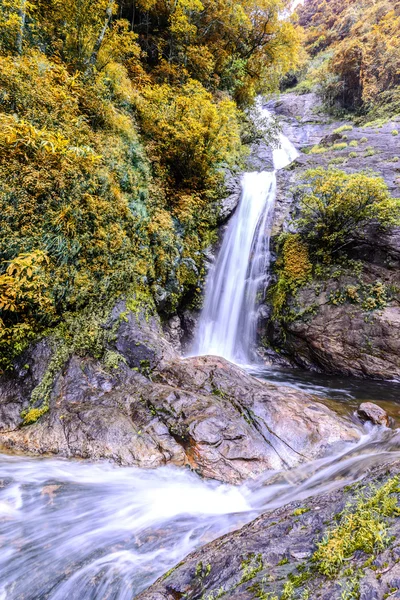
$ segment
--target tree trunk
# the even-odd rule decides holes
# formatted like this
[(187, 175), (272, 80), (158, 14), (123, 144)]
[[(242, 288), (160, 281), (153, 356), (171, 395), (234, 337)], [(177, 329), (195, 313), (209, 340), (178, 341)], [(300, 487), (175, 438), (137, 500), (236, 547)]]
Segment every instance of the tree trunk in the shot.
[(111, 22), (113, 11), (114, 0), (110, 0), (106, 12), (106, 17), (104, 25), (94, 45), (92, 53), (87, 63), (87, 68), (84, 75), (89, 75), (93, 68), (97, 60), (98, 55), (106, 33), (109, 26)]
[(21, 0), (20, 7), (18, 11), (18, 15), (20, 19), (20, 27), (16, 39), (16, 49), (18, 54), (22, 55), (23, 42), (24, 32), (26, 17), (26, 0)]

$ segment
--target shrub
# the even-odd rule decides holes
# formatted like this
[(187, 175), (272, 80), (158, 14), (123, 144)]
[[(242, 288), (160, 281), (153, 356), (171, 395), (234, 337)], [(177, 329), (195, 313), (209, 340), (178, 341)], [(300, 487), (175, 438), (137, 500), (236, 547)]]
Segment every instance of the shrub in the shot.
[(309, 154), (322, 154), (327, 152), (329, 150), (326, 147), (317, 145), (317, 146), (312, 147), (310, 151), (309, 150)]
[(341, 142), (343, 143), (337, 143), (332, 146), (332, 150), (337, 151), (339, 151), (347, 148), (348, 144), (345, 142)]
[(349, 144), (350, 147), (358, 147), (358, 142), (356, 140), (352, 140)]
[(356, 152), (350, 152), (349, 154), (349, 158), (357, 158), (357, 156), (358, 156)]
[(137, 105), (143, 132), (155, 146), (162, 162), (166, 166), (178, 185), (197, 188), (206, 184), (215, 173), (214, 169), (221, 164), (237, 158), (240, 146), (240, 135), (236, 105), (227, 97), (223, 97), (219, 102), (215, 101), (200, 83), (194, 80), (190, 80), (177, 90), (166, 84), (152, 86), (144, 91)]
[(331, 260), (336, 252), (342, 251), (356, 238), (357, 234), (366, 224), (375, 220), (379, 222), (382, 227), (387, 227), (399, 223), (400, 211), (400, 201), (391, 197), (383, 179), (366, 175), (362, 173), (351, 174), (335, 169), (327, 171), (321, 168), (306, 172), (306, 176), (309, 182), (308, 190), (304, 193), (301, 203), (301, 218), (299, 224), (299, 229), (302, 236), (316, 253), (326, 261)]
[(375, 149), (371, 146), (369, 147), (367, 147), (364, 154), (364, 157), (370, 157), (375, 155), (376, 153)]
[(338, 128), (333, 131), (333, 134), (341, 134), (347, 131), (351, 131), (353, 130), (353, 126), (349, 125), (344, 125)]
[(382, 551), (386, 548), (390, 541), (388, 533), (388, 521), (390, 517), (398, 517), (400, 513), (398, 502), (400, 490), (398, 477), (394, 477), (379, 488), (370, 490), (368, 495), (362, 494), (354, 505), (348, 504), (345, 509), (338, 517), (338, 524), (330, 530), (320, 543), (312, 558), (316, 568), (319, 572), (329, 577), (334, 577), (349, 558), (353, 556), (355, 552), (360, 551), (367, 554)]
[(271, 289), (274, 318), (283, 318), (282, 311), (286, 303), (287, 297), (296, 293), (297, 289), (305, 284), (311, 279), (312, 271), (312, 265), (310, 259), (307, 245), (301, 238), (299, 234), (286, 234), (281, 237), (279, 244), (279, 253), (280, 257), (276, 264), (278, 277), (277, 283)]
[(391, 132), (393, 136), (397, 136), (399, 135), (399, 131), (397, 129), (393, 129), (395, 130), (391, 130), (393, 131)]

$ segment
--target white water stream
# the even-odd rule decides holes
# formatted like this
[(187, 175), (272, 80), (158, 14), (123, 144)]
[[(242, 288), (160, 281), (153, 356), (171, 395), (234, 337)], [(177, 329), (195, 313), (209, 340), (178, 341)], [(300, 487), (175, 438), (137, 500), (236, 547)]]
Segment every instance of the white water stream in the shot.
[(238, 488), (204, 480), (187, 470), (167, 467), (151, 471), (113, 466), (108, 463), (94, 464), (56, 459), (35, 459), (0, 455), (0, 600), (130, 600), (194, 549), (231, 530), (240, 527), (268, 509), (352, 483), (373, 465), (400, 457), (393, 432), (376, 429), (358, 444), (349, 447), (339, 455), (311, 462), (291, 471), (267, 474)]
[[(238, 364), (249, 364), (255, 361), (254, 349), (256, 345), (256, 340), (259, 304), (268, 283), (270, 256), (269, 245), (276, 195), (277, 180), (276, 172), (290, 164), (298, 155), (297, 150), (287, 137), (280, 133), (277, 148), (273, 150), (273, 159), (274, 171), (255, 172), (245, 173), (242, 179), (242, 195), (239, 205), (230, 221), (217, 259), (211, 268), (207, 279), (204, 306), (199, 322), (191, 354), (196, 355), (218, 355)], [(271, 117), (267, 109), (261, 109), (267, 119)]]

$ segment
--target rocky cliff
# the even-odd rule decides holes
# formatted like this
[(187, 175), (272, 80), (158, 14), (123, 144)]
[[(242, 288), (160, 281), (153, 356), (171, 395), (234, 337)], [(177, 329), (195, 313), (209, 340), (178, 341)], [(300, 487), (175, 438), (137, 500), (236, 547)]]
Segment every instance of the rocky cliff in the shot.
[[(394, 227), (384, 230), (373, 222), (368, 226), (354, 231), (354, 238), (347, 251), (347, 264), (331, 262), (329, 274), (314, 277), (287, 299), (287, 307), (292, 318), (280, 321), (272, 315), (262, 333), (279, 352), (293, 363), (303, 367), (333, 373), (342, 373), (356, 376), (398, 380), (400, 376), (399, 329), (400, 325), (399, 290), (400, 228)], [(274, 224), (274, 238), (275, 248), (281, 232), (296, 232), (299, 220), (302, 216), (299, 206), (299, 188), (305, 181), (305, 173), (310, 169), (321, 167), (327, 170), (337, 168), (347, 173), (365, 172), (383, 177), (393, 197), (400, 197), (400, 148), (397, 134), (399, 121), (383, 122), (357, 126), (348, 122), (334, 121), (324, 114), (314, 93), (298, 96), (289, 93), (269, 105), (281, 118), (285, 132), (302, 151), (295, 163), (279, 174), (279, 185)]]

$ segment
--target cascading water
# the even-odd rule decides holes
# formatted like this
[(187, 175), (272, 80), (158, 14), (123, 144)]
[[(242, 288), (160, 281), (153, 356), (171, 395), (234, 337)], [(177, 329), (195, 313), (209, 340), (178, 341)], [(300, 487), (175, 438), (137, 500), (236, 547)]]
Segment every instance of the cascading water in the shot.
[(242, 526), (267, 510), (348, 485), (356, 481), (374, 465), (387, 463), (400, 458), (396, 432), (377, 428), (358, 443), (347, 447), (342, 453), (310, 462), (288, 472), (268, 473), (239, 487), (204, 480), (185, 469), (166, 467), (151, 471), (134, 468), (123, 468), (104, 463), (93, 464), (55, 459), (35, 459), (0, 455), (0, 600), (131, 600), (190, 552), (229, 531)]
[[(276, 196), (276, 172), (291, 163), (298, 155), (297, 150), (287, 137), (280, 133), (277, 148), (273, 150), (273, 159), (274, 171), (255, 172), (245, 173), (242, 180), (242, 196), (238, 207), (228, 226), (217, 260), (211, 269), (207, 280), (204, 307), (199, 322), (191, 354), (196, 355), (218, 355), (238, 364), (249, 364), (255, 360), (254, 352), (258, 317), (259, 296), (265, 289), (268, 283), (270, 233)], [(270, 120), (271, 116), (266, 109), (262, 109), (263, 116)]]

